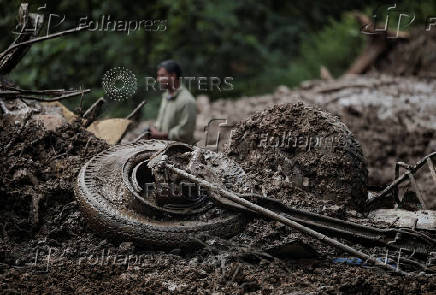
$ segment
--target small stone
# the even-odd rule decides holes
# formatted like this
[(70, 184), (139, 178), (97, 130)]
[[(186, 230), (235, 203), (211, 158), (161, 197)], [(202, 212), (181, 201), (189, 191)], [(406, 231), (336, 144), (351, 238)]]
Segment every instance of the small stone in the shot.
[(123, 273), (120, 275), (120, 279), (123, 280), (136, 280), (138, 277), (138, 275), (136, 274), (127, 273)]
[(132, 242), (122, 242), (119, 247), (120, 251), (125, 252), (132, 251), (134, 250), (134, 246)]

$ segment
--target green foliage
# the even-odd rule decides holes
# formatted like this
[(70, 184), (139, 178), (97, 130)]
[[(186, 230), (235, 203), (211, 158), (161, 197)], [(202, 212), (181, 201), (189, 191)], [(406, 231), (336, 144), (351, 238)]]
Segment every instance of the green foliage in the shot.
[(261, 92), (267, 92), (273, 90), (267, 85), (280, 85), (295, 86), (304, 80), (319, 78), (320, 70), (321, 65), (327, 67), (333, 76), (338, 77), (346, 70), (358, 55), (364, 46), (365, 40), (355, 19), (349, 14), (344, 14), (341, 19), (337, 21), (331, 18), (326, 26), (319, 32), (304, 36), (302, 40), (299, 53), (299, 57), (285, 63), (286, 67), (280, 67), (280, 61), (276, 61), (276, 66), (273, 66), (268, 69), (250, 85), (247, 83), (244, 87), (253, 87), (253, 91), (248, 93), (249, 95), (256, 94), (261, 88)]
[[(128, 34), (124, 32), (83, 32), (33, 45), (29, 52), (10, 76), (24, 88), (42, 89), (65, 88), (91, 88), (93, 92), (84, 99), (85, 108), (102, 95), (101, 81), (105, 71), (117, 66), (123, 66), (136, 73), (139, 88), (134, 97), (126, 103), (110, 102), (107, 106), (107, 114), (121, 116), (126, 115), (138, 103), (145, 98), (149, 101), (144, 116), (150, 118), (154, 116), (160, 101), (160, 93), (145, 90), (145, 76), (155, 76), (156, 64), (166, 59), (176, 59), (182, 66), (184, 76), (202, 76), (233, 77), (234, 91), (206, 92), (211, 98), (253, 95), (272, 91), (276, 86), (282, 84), (292, 86), (297, 85), (301, 80), (319, 78), (319, 66), (324, 65), (336, 76), (340, 75), (349, 65), (362, 47), (363, 37), (359, 32), (359, 25), (349, 16), (343, 14), (347, 11), (365, 9), (369, 12), (377, 6), (377, 1), (366, 2), (350, 0), (338, 1), (266, 1), (244, 0), (237, 1), (165, 0), (151, 0), (146, 2), (81, 0), (75, 1), (59, 0), (31, 1), (31, 11), (35, 11), (46, 2), (46, 8), (37, 12), (45, 14), (46, 22), (50, 14), (65, 15), (65, 22), (50, 31), (54, 32), (77, 26), (83, 17), (97, 21), (104, 15), (111, 15), (113, 20), (166, 20), (166, 30), (158, 32), (135, 31)], [(8, 13), (0, 20), (0, 44), (3, 49), (13, 40), (12, 31), (15, 25), (19, 1), (0, 1), (0, 9)], [(436, 13), (435, 1), (410, 1), (403, 4), (416, 10), (421, 19), (428, 9)], [(68, 103), (71, 108), (79, 107), (79, 98)], [(57, 23), (60, 19), (55, 17), (52, 22)], [(202, 91), (194, 90), (194, 96)], [(46, 34), (46, 26), (41, 34)]]
[(315, 77), (319, 75), (321, 65), (327, 66), (333, 76), (337, 77), (343, 73), (360, 53), (365, 43), (365, 38), (360, 32), (359, 25), (351, 15), (344, 15), (340, 21), (336, 21), (332, 19), (329, 20), (329, 24), (321, 31), (304, 39), (300, 51), (301, 57), (297, 64), (304, 65), (310, 76)]

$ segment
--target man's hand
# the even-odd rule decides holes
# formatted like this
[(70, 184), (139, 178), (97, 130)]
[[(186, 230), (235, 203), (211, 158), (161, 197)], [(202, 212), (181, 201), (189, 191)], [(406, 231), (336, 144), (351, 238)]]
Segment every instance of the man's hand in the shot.
[(167, 133), (159, 132), (155, 127), (151, 126), (150, 129), (150, 138), (155, 139), (168, 139), (168, 135)]

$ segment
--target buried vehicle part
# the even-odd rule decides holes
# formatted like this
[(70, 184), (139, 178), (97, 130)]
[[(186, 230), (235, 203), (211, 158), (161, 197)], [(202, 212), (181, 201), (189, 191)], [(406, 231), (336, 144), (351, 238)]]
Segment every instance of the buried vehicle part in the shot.
[[(231, 236), (241, 231), (246, 223), (245, 215), (229, 210), (215, 207), (206, 196), (196, 195), (191, 198), (184, 198), (182, 193), (182, 201), (171, 198), (161, 198), (157, 189), (150, 195), (146, 189), (150, 181), (160, 185), (148, 169), (146, 163), (153, 154), (162, 150), (173, 142), (157, 140), (147, 140), (134, 143), (115, 146), (95, 156), (82, 167), (75, 188), (75, 194), (81, 209), (87, 218), (91, 227), (99, 233), (123, 240), (133, 241), (142, 246), (150, 247), (181, 248), (195, 246), (200, 243), (198, 238), (205, 235)], [(230, 183), (239, 184), (244, 183), (245, 172), (235, 163), (227, 159), (227, 164), (232, 165), (231, 169), (221, 169), (222, 177), (233, 179)], [(199, 148), (186, 145), (178, 145), (182, 149), (178, 152), (201, 152)], [(208, 151), (204, 151), (210, 156), (217, 158), (224, 156)], [(226, 171), (231, 171), (233, 175), (225, 175)]]

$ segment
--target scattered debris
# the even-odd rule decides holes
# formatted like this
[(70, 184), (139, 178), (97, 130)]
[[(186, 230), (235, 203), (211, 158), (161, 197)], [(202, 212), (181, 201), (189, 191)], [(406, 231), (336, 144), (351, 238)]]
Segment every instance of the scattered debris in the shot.
[[(174, 166), (174, 164), (168, 162), (167, 151), (170, 151), (172, 146), (170, 146), (165, 150), (160, 152), (151, 159), (148, 163), (153, 172), (163, 169), (167, 169), (174, 173), (203, 187), (217, 194), (209, 194), (216, 202), (227, 207), (232, 207), (236, 210), (246, 209), (247, 212), (253, 212), (260, 216), (275, 220), (296, 229), (301, 232), (319, 240), (324, 243), (342, 250), (379, 266), (387, 268), (389, 270), (393, 270), (404, 275), (409, 274), (389, 264), (382, 263), (370, 255), (365, 254), (365, 253), (318, 232), (309, 227), (304, 226), (293, 219), (288, 218), (269, 209), (258, 205), (247, 200), (239, 196), (234, 192), (221, 186), (200, 178)], [(415, 266), (419, 266), (423, 270), (428, 269), (420, 263), (409, 258), (405, 259), (399, 259), (400, 261), (409, 263)], [(436, 241), (423, 236), (425, 243), (429, 249), (435, 249)], [(428, 256), (429, 252), (425, 246), (419, 245), (419, 252)], [(388, 243), (392, 244), (397, 243), (403, 234), (398, 232), (394, 239)], [(403, 244), (404, 250), (411, 250), (414, 254), (418, 251), (413, 247), (409, 249)]]
[[(367, 205), (370, 206), (374, 203), (385, 197), (392, 192), (393, 194), (393, 199), (396, 203), (396, 207), (402, 202), (403, 198), (400, 199), (398, 195), (398, 187), (403, 181), (409, 180), (410, 184), (414, 190), (415, 194), (419, 201), (422, 209), (436, 209), (436, 203), (434, 200), (434, 193), (424, 198), (421, 193), (420, 189), (419, 189), (415, 179), (414, 174), (417, 173), (420, 168), (427, 164), (430, 174), (435, 182), (435, 186), (436, 184), (435, 171), (432, 158), (436, 156), (436, 151), (423, 158), (413, 166), (406, 164), (402, 162), (397, 162), (395, 169), (395, 178), (393, 182), (389, 185), (379, 194), (367, 200)], [(399, 168), (402, 167), (406, 169), (406, 172), (399, 176)]]
[(409, 228), (414, 230), (418, 229), (422, 229), (436, 231), (436, 211), (432, 210), (421, 210), (412, 212), (407, 210), (397, 209), (377, 209), (370, 212), (368, 217), (376, 221), (381, 221), (389, 223), (391, 227), (396, 227)]
[[(170, 252), (148, 251), (135, 246), (126, 239), (120, 242), (100, 238), (90, 230), (73, 195), (73, 184), (82, 165), (96, 154), (108, 148), (107, 144), (83, 128), (80, 114), (68, 114), (60, 103), (50, 110), (31, 97), (57, 99), (68, 93), (46, 93), (22, 89), (0, 77), (1, 106), (0, 137), (5, 144), (0, 155), (1, 184), (0, 194), (0, 289), (6, 292), (61, 292), (98, 293), (102, 290), (114, 292), (163, 293), (167, 292), (192, 293), (230, 293), (247, 292), (270, 293), (279, 288), (285, 293), (351, 293), (363, 290), (369, 293), (429, 293), (436, 288), (436, 278), (427, 274), (436, 271), (434, 256), (421, 255), (418, 247), (414, 253), (400, 251), (383, 243), (400, 244), (405, 241), (412, 247), (424, 241), (431, 243), (435, 236), (432, 230), (420, 229), (418, 222), (413, 230), (393, 228), (401, 221), (399, 217), (389, 223), (368, 219), (343, 204), (317, 198), (317, 194), (309, 192), (316, 177), (303, 176), (298, 189), (286, 184), (286, 171), (274, 165), (268, 173), (262, 174), (268, 162), (247, 166), (248, 184), (261, 196), (238, 195), (258, 204), (272, 204), (270, 198), (277, 197), (276, 201), (293, 200), (282, 208), (287, 219), (293, 218), (306, 227), (312, 226), (324, 234), (335, 236), (341, 243), (340, 231), (359, 253), (371, 249), (371, 255), (383, 263), (415, 275), (404, 277), (374, 268), (332, 264), (331, 257), (344, 257), (345, 253), (277, 222), (255, 219), (248, 223), (244, 231), (228, 239), (206, 234), (198, 239), (200, 249), (186, 252), (176, 248)], [(434, 104), (435, 82), (428, 80), (377, 75), (373, 76), (345, 76), (338, 80), (308, 81), (295, 91), (281, 86), (274, 94), (239, 100), (220, 100), (210, 103), (203, 98), (196, 136), (204, 138), (204, 127), (211, 118), (223, 118), (228, 121), (217, 129), (226, 128), (235, 122), (245, 120), (256, 111), (261, 111), (278, 104), (302, 102), (320, 107), (339, 116), (360, 143), (368, 160), (370, 188), (382, 191), (391, 180), (395, 162), (413, 163), (436, 150)], [(280, 259), (268, 253), (267, 249), (280, 249), (296, 253), (293, 240), (317, 250), (319, 258), (306, 264), (290, 259)], [(419, 168), (413, 176), (425, 203), (434, 191), (434, 174)], [(423, 74), (432, 60), (422, 58), (423, 54), (403, 54), (416, 66), (404, 67), (405, 62), (396, 60), (394, 70)], [(46, 39), (38, 38), (12, 48), (0, 58), (0, 69), (12, 68), (29, 45)], [(35, 120), (35, 116), (61, 114), (66, 121), (53, 130), (47, 130)], [(400, 192), (411, 179), (408, 175), (398, 190), (399, 199), (404, 194), (403, 204), (413, 191)], [(255, 126), (254, 131), (261, 133), (269, 121), (263, 118), (265, 125)], [(411, 169), (409, 165), (398, 164), (398, 169)], [(261, 172), (261, 180), (249, 176)], [(279, 115), (271, 119), (279, 126)], [(381, 236), (383, 244), (373, 242)], [(11, 54), (17, 54), (12, 60), (7, 57)], [(82, 97), (85, 90), (76, 90)], [(433, 245), (424, 252), (435, 250)], [(308, 215), (299, 209), (308, 209)], [(23, 9), (21, 17), (27, 17)], [(372, 238), (366, 235), (372, 231)]]

